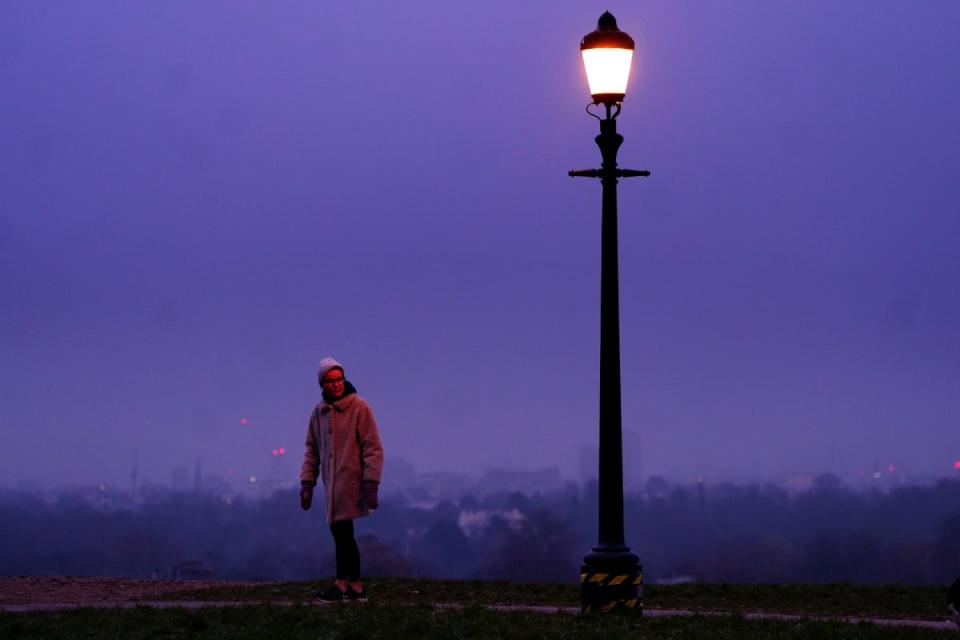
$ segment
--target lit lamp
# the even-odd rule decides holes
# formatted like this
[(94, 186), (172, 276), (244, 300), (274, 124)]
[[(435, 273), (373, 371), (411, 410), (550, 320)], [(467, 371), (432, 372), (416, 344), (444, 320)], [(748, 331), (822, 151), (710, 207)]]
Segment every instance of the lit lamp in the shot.
[(625, 96), (633, 54), (635, 47), (633, 39), (627, 34), (618, 29), (615, 18), (609, 12), (605, 12), (598, 21), (598, 29), (584, 36), (580, 46), (589, 86), (595, 104), (604, 104), (610, 106), (621, 102)]
[[(634, 48), (633, 38), (617, 28), (616, 19), (606, 11), (598, 20), (598, 28), (584, 37), (580, 45), (593, 102), (587, 106), (588, 113), (600, 121), (600, 134), (595, 139), (602, 156), (602, 169), (569, 171), (569, 176), (601, 178), (602, 188), (601, 313), (599, 443), (598, 477), (599, 511), (598, 543), (584, 558), (580, 573), (582, 610), (587, 611), (642, 610), (642, 572), (638, 557), (624, 543), (619, 315), (617, 216), (617, 181), (624, 177), (647, 176), (649, 172), (617, 168), (616, 154), (624, 139), (616, 131), (616, 122), (626, 90)], [(605, 118), (593, 113), (589, 108), (599, 103), (605, 106)]]

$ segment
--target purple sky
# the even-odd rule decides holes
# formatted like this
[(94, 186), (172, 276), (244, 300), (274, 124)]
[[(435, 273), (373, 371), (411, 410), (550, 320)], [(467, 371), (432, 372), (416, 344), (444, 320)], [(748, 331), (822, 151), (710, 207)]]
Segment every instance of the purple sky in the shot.
[(863, 469), (893, 463), (906, 472), (949, 473), (960, 454), (960, 2), (944, 1), (530, 2), (63, 2), (4, 2), (0, 8), (0, 393), (0, 485), (124, 482), (137, 447), (142, 475), (166, 484), (175, 465), (191, 468), (198, 453), (209, 473), (265, 473), (273, 462), (269, 448), (285, 446), (290, 477), (299, 463), (307, 415), (320, 394), (314, 377), (319, 358), (333, 354), (374, 407), (389, 458), (404, 457), (421, 469), (476, 471), (495, 464), (524, 469), (555, 465), (576, 480), (582, 447), (596, 445), (599, 342), (599, 183), (565, 175), (600, 163), (577, 44), (608, 8), (637, 42), (637, 56), (619, 127), (625, 138), (620, 165), (654, 173), (619, 185), (623, 417), (633, 443), (625, 458), (645, 474), (712, 478)]

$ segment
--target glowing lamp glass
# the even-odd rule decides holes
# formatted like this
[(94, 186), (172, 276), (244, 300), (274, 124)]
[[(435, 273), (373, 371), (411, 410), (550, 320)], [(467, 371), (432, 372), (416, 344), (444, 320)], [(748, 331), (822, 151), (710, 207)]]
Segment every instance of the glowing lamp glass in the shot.
[(633, 50), (617, 48), (595, 48), (581, 50), (591, 95), (625, 95), (633, 56)]

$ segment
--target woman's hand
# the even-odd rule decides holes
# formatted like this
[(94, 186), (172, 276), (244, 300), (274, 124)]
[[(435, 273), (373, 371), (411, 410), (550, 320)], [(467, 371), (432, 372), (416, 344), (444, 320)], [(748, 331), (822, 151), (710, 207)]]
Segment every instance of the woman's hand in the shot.
[(369, 480), (365, 480), (363, 483), (363, 487), (366, 504), (369, 509), (376, 509), (378, 506), (378, 492), (379, 482)]
[(313, 493), (313, 487), (305, 485), (303, 485), (300, 490), (300, 500), (301, 508), (306, 511), (310, 509), (312, 503)]

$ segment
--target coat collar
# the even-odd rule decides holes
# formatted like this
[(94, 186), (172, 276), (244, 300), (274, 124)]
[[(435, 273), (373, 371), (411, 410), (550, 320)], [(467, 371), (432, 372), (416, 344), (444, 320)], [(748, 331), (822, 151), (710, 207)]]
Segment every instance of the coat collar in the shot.
[(352, 393), (332, 403), (322, 402), (320, 409), (321, 414), (325, 414), (331, 411), (331, 409), (335, 409), (339, 412), (345, 412), (356, 399), (356, 393)]

